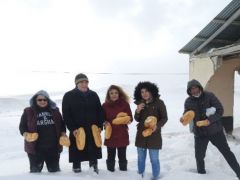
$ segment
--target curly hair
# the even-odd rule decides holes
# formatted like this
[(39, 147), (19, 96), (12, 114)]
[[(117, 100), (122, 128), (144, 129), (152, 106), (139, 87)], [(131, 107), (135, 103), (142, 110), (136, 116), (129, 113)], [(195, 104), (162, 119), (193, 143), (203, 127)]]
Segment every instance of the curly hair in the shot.
[(145, 82), (139, 82), (137, 86), (135, 87), (134, 96), (135, 101), (139, 101), (142, 100), (141, 91), (143, 89), (145, 89), (150, 92), (154, 100), (155, 99), (160, 97), (159, 93), (159, 89), (157, 85), (148, 81), (143, 81)]
[(105, 102), (111, 102), (110, 96), (109, 93), (111, 90), (117, 90), (119, 94), (119, 99), (121, 99), (127, 102), (129, 102), (129, 96), (124, 92), (122, 88), (116, 85), (112, 85), (108, 88), (105, 100)]

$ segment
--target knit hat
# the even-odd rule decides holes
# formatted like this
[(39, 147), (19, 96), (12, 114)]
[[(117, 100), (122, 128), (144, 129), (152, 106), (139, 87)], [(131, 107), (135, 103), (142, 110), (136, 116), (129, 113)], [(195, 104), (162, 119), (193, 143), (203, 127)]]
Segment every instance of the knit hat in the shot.
[(75, 82), (76, 86), (79, 82), (83, 81), (87, 81), (88, 83), (88, 78), (85, 74), (81, 73), (79, 74), (77, 74), (75, 78)]
[(56, 103), (51, 100), (48, 93), (46, 91), (42, 90), (39, 91), (35, 94), (33, 96), (30, 100), (30, 106), (33, 107), (34, 106), (34, 102), (37, 96), (40, 95), (46, 97), (48, 99), (49, 105), (51, 109), (56, 109), (57, 108)]

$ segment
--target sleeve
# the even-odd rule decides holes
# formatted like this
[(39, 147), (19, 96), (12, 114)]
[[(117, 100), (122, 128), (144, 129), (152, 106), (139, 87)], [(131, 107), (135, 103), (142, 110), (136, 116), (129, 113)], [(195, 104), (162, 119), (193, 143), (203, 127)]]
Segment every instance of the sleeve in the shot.
[(74, 121), (73, 121), (71, 113), (71, 109), (68, 96), (65, 94), (63, 98), (62, 104), (62, 108), (63, 118), (64, 123), (71, 132), (78, 128), (78, 127)]
[(220, 119), (222, 116), (224, 111), (223, 107), (221, 103), (216, 96), (212, 93), (211, 92), (210, 98), (210, 102), (211, 106), (216, 108), (216, 110), (215, 114), (209, 116), (208, 119), (211, 122), (209, 123), (213, 123), (219, 120), (220, 120)]
[(184, 113), (183, 114), (190, 110), (192, 110), (192, 108), (191, 103), (189, 98), (188, 97), (185, 101), (184, 106)]
[(98, 116), (97, 126), (102, 129), (103, 129), (103, 125), (105, 117), (104, 119), (104, 113), (103, 108), (101, 104), (100, 100), (97, 94), (96, 93), (96, 97), (97, 109), (97, 118)]
[(138, 114), (136, 109), (135, 111), (134, 118), (137, 122), (140, 122), (140, 116), (141, 112), (139, 113)]
[(157, 127), (159, 128), (163, 127), (165, 123), (166, 123), (168, 119), (166, 107), (163, 101), (160, 101), (159, 114), (160, 114), (159, 118), (160, 116), (159, 122), (158, 120)]
[(22, 136), (24, 132), (28, 132), (27, 121), (26, 112), (25, 109), (21, 117), (19, 126), (19, 130), (21, 134)]
[(131, 123), (133, 121), (133, 117), (131, 109), (129, 103), (126, 102), (125, 108), (125, 112), (131, 117)]
[(66, 134), (66, 127), (65, 122), (64, 122), (61, 114), (59, 110), (58, 109), (58, 113), (61, 125), (61, 132), (65, 132)]

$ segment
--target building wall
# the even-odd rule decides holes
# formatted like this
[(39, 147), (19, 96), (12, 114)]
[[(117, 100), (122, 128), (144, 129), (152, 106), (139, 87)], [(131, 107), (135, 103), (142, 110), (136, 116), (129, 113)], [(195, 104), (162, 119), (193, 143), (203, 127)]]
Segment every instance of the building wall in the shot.
[[(235, 71), (240, 69), (240, 58), (236, 58), (225, 60), (227, 59), (216, 59), (214, 60), (207, 57), (200, 58), (202, 57), (198, 58), (193, 58), (190, 60), (189, 75), (190, 79), (196, 79), (200, 81), (205, 90), (211, 91), (215, 93), (215, 95), (219, 98), (222, 103), (224, 107), (224, 116), (233, 116), (234, 94), (234, 73)], [(218, 64), (218, 66), (215, 65)], [(215, 62), (218, 61), (217, 63)]]

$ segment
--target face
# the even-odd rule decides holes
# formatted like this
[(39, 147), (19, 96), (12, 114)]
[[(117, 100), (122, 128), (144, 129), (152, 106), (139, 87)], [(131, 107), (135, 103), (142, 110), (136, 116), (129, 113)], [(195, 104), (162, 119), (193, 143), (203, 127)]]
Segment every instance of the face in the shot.
[(88, 90), (88, 81), (82, 81), (78, 83), (77, 86), (80, 91), (85, 92)]
[(47, 107), (48, 103), (47, 98), (45, 96), (39, 95), (36, 97), (36, 102), (38, 106), (42, 108)]
[(191, 95), (194, 96), (198, 96), (200, 94), (200, 90), (199, 87), (195, 86), (193, 86), (190, 90)]
[(141, 97), (146, 101), (147, 101), (151, 99), (152, 99), (152, 95), (151, 94), (147, 89), (141, 89)]
[(113, 101), (115, 101), (119, 99), (119, 92), (115, 89), (113, 89), (109, 91), (110, 100)]

